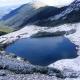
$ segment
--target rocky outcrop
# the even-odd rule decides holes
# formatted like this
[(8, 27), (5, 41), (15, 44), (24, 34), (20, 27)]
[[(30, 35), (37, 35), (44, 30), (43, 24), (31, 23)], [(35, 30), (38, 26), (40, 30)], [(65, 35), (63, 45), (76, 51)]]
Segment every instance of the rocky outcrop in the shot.
[[(39, 79), (46, 80), (44, 79), (51, 80), (51, 79), (58, 80), (66, 80), (67, 78), (70, 79), (75, 78), (73, 79), (77, 78), (75, 79), (79, 78), (80, 80), (80, 71), (78, 67), (78, 69), (72, 68), (75, 66), (79, 67), (79, 64), (76, 63), (75, 60), (77, 61), (77, 59), (74, 59), (72, 67), (70, 67), (72, 63), (73, 62), (70, 62), (66, 63), (67, 60), (62, 60), (62, 62), (58, 61), (59, 62), (54, 63), (54, 65), (52, 64), (48, 66), (43, 66), (33, 65), (27, 61), (23, 59), (18, 57), (11, 53), (11, 54), (6, 53), (5, 51), (1, 51), (0, 54), (0, 79), (4, 79), (5, 80), (6, 77), (6, 80), (10, 79), (9, 80), (13, 78), (13, 80), (15, 80), (15, 77), (17, 77), (17, 78), (16, 80), (23, 80), (23, 77), (28, 79), (29, 77), (29, 79), (36, 78), (33, 80), (41, 80)], [(66, 64), (64, 68), (63, 64), (64, 65), (63, 62)], [(70, 63), (70, 65), (66, 65), (69, 63)], [(76, 64), (78, 65), (73, 65)], [(60, 67), (63, 66), (62, 68)], [(20, 76), (24, 76), (22, 77)], [(58, 63), (60, 64), (57, 64)]]
[(49, 65), (48, 67), (52, 68), (50, 67), (55, 68), (59, 70), (60, 70), (64, 77), (75, 78), (80, 77), (80, 66), (79, 68), (80, 64), (80, 61), (79, 63), (80, 57), (80, 56), (74, 59), (67, 59), (61, 60)]
[[(42, 21), (38, 21), (40, 22), (36, 23), (37, 25), (46, 26), (46, 25), (49, 26), (56, 26), (61, 25), (67, 23), (73, 23), (80, 22), (80, 1), (78, 0), (76, 0), (68, 6), (67, 9), (66, 9), (59, 14), (55, 15), (52, 16), (47, 19), (46, 19)], [(42, 24), (41, 25), (41, 23), (42, 23)]]
[[(0, 76), (5, 76), (9, 74), (11, 76), (12, 75), (16, 76), (17, 74), (22, 75), (23, 74), (27, 76), (28, 74), (32, 75), (33, 74), (34, 76), (35, 72), (37, 74), (36, 77), (39, 73), (40, 76), (43, 75), (46, 77), (48, 77), (50, 80), (50, 78), (54, 79), (54, 77), (57, 77), (55, 76), (60, 74), (61, 75), (59, 70), (51, 68), (46, 67), (48, 66), (43, 66), (33, 65), (31, 64), (27, 61), (26, 61), (23, 59), (22, 58), (18, 59), (18, 57), (14, 55), (10, 55), (10, 53), (8, 56), (8, 53), (7, 55), (5, 51), (1, 51), (0, 54)], [(55, 74), (51, 77), (49, 76), (51, 73)]]

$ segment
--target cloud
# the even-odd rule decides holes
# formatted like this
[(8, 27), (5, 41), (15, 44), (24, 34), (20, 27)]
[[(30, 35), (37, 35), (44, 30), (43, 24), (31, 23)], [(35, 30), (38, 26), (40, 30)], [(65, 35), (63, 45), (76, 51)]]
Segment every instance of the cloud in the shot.
[(0, 6), (11, 5), (18, 4), (22, 4), (32, 1), (41, 1), (49, 5), (56, 6), (60, 6), (67, 5), (73, 1), (75, 0), (0, 0)]
[(75, 0), (38, 0), (41, 1), (47, 4), (52, 6), (56, 6), (61, 7), (65, 5), (68, 5), (74, 1)]
[(0, 6), (10, 5), (19, 4), (23, 4), (29, 2), (31, 0), (0, 0)]

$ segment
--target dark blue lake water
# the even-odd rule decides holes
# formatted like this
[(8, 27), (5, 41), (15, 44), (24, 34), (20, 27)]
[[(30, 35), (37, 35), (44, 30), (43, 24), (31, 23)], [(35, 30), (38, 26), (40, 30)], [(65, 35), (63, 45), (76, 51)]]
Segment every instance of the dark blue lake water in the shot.
[(50, 64), (58, 60), (63, 59), (73, 58), (77, 57), (77, 54), (76, 45), (75, 45), (68, 40), (67, 38), (63, 37), (47, 37), (45, 38), (33, 38), (21, 39), (10, 45), (5, 49), (7, 52), (15, 53), (15, 54), (28, 60), (32, 63), (32, 64), (45, 66)]

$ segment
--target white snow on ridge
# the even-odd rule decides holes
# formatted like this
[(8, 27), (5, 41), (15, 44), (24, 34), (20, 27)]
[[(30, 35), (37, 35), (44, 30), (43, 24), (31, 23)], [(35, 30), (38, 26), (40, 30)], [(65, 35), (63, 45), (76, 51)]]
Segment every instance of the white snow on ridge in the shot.
[(59, 69), (59, 70), (64, 71), (65, 69), (70, 70), (76, 71), (80, 71), (80, 29), (80, 23), (75, 23), (77, 24), (71, 24), (73, 25), (69, 27), (71, 27), (74, 26), (76, 30), (76, 32), (72, 34), (68, 35), (65, 35), (65, 37), (66, 37), (70, 40), (75, 44), (79, 46), (78, 53), (77, 53), (79, 56), (79, 57), (78, 57), (74, 59), (64, 59), (57, 61), (56, 62), (49, 65), (48, 67)]
[(80, 56), (80, 23), (77, 23), (73, 26), (75, 26), (76, 32), (67, 36), (64, 36), (70, 39), (73, 43), (79, 46), (79, 48), (77, 49), (79, 49), (78, 53)]
[(35, 25), (30, 26), (26, 26), (23, 28), (19, 30), (5, 35), (1, 36), (0, 37), (0, 42), (3, 42), (3, 44), (6, 43), (10, 43), (14, 41), (19, 38), (27, 38), (33, 35), (34, 34), (38, 33), (39, 31), (48, 32), (53, 32), (53, 33), (57, 31), (68, 31), (72, 29), (74, 29), (74, 25), (73, 27), (68, 27), (72, 24), (67, 25), (65, 24), (63, 25), (62, 25), (58, 27), (50, 27), (52, 28), (45, 27), (33, 26)]
[[(9, 43), (10, 43), (18, 39), (23, 38), (27, 38), (33, 35), (34, 34), (38, 33), (40, 31), (52, 32), (61, 31), (68, 31), (74, 29), (76, 29), (76, 32), (72, 34), (66, 35), (64, 36), (66, 37), (74, 43), (79, 46), (80, 49), (80, 23), (75, 23), (77, 24), (66, 24), (56, 27), (49, 27), (51, 28), (47, 27), (42, 27), (31, 25), (33, 26), (27, 26), (23, 28), (22, 29), (8, 34), (1, 36), (0, 37), (0, 42), (4, 43), (2, 44)], [(48, 66), (48, 67), (55, 68), (56, 68), (63, 71), (65, 69), (73, 70), (76, 71), (80, 71), (80, 56), (74, 59), (65, 59), (57, 61), (56, 62), (49, 65)], [(79, 48), (78, 54), (80, 55), (80, 50)]]

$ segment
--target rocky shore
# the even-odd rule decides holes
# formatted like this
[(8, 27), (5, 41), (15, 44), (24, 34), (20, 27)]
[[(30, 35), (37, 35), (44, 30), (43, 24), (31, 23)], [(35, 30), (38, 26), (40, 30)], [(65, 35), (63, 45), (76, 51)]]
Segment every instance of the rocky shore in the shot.
[[(10, 55), (10, 53), (8, 56), (8, 53), (7, 55), (5, 51), (1, 51), (0, 54), (0, 80), (16, 80), (14, 79), (19, 80), (46, 80), (44, 79), (49, 80), (53, 80), (51, 79), (57, 80), (57, 79), (61, 77), (64, 78), (64, 76), (62, 76), (61, 72), (59, 70), (50, 68), (47, 66), (43, 67), (35, 65), (30, 64), (28, 61), (26, 61), (23, 59), (14, 55)], [(54, 73), (53, 74), (53, 75), (50, 74)], [(58, 75), (58, 78), (57, 77)]]
[[(78, 68), (77, 70), (69, 68), (70, 67), (66, 68), (68, 67), (63, 67), (62, 70), (61, 70), (54, 66), (54, 68), (50, 66), (52, 65), (47, 66), (43, 66), (33, 65), (26, 60), (17, 56), (13, 54), (8, 54), (4, 51), (1, 51), (0, 54), (0, 80), (16, 80), (14, 79), (19, 80), (79, 80), (80, 78), (80, 71)], [(75, 65), (78, 63), (74, 62), (77, 63), (73, 65), (78, 66), (77, 69), (79, 66), (80, 65)], [(59, 63), (58, 66), (60, 67)]]
[[(56, 62), (44, 67), (30, 64), (29, 62), (13, 54), (11, 55), (5, 52), (6, 51), (1, 51), (0, 54), (0, 79), (3, 80), (16, 80), (14, 79), (19, 80), (79, 80), (80, 78), (80, 64), (79, 59), (80, 61), (80, 57), (78, 57), (74, 59), (66, 59), (60, 60)], [(76, 41), (80, 39), (79, 35), (76, 34), (79, 34), (80, 29), (79, 28), (79, 23), (75, 24), (66, 24), (58, 27), (50, 28), (47, 27), (43, 28), (45, 27), (40, 27), (34, 26), (26, 27), (18, 31), (4, 35), (0, 37), (1, 46), (2, 48), (5, 44), (5, 46), (19, 39), (30, 37), (40, 37), (47, 36), (48, 33), (50, 33), (49, 36), (51, 35), (52, 36), (56, 36), (55, 33), (59, 32), (59, 34), (63, 35), (73, 42), (74, 44), (78, 45), (78, 56), (79, 54), (79, 45), (80, 47), (79, 43), (80, 41)], [(45, 35), (42, 34), (45, 33)], [(64, 31), (64, 35), (63, 33)], [(78, 27), (75, 27), (76, 26)]]

